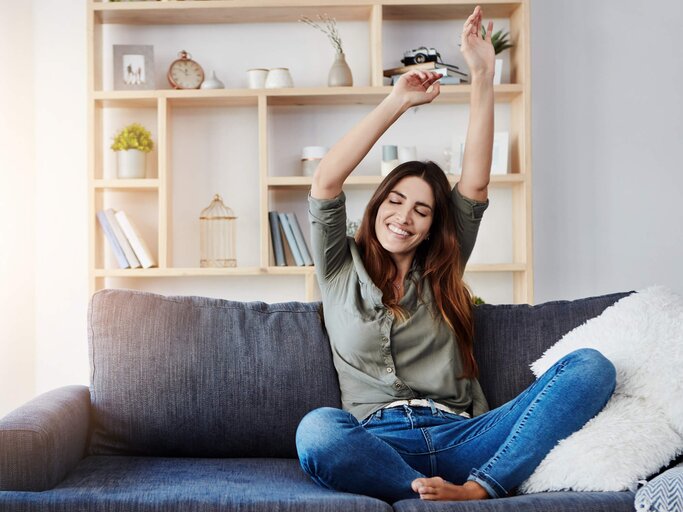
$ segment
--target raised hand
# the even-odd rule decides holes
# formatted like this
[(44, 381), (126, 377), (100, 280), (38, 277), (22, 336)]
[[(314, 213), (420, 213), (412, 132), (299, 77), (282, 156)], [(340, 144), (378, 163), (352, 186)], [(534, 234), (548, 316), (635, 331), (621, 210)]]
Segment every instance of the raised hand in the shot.
[[(402, 103), (409, 107), (429, 103), (439, 95), (440, 91), (440, 84), (438, 81), (442, 76), (436, 72), (417, 70), (412, 70), (402, 75), (398, 81), (394, 86), (391, 94), (401, 99)], [(426, 91), (433, 85), (431, 92)]]
[(483, 14), (480, 6), (476, 6), (473, 12), (465, 22), (461, 38), (461, 51), (469, 68), (472, 77), (478, 76), (493, 77), (495, 64), (495, 52), (491, 40), (491, 36), (493, 28), (493, 22), (489, 21), (486, 31), (486, 39), (481, 38), (481, 27)]

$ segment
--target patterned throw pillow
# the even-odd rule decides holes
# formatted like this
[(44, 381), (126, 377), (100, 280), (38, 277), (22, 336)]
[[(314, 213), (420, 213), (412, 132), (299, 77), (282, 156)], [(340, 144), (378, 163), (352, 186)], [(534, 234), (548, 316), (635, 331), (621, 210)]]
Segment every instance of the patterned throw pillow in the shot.
[(658, 476), (637, 491), (635, 498), (635, 509), (639, 512), (683, 512), (683, 462)]

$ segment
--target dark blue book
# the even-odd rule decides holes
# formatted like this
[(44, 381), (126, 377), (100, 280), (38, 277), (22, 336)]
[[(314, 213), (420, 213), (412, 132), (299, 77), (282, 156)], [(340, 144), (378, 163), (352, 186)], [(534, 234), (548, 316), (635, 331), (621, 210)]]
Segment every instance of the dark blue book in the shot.
[(276, 266), (286, 266), (286, 263), (282, 239), (280, 231), (280, 223), (278, 213), (277, 211), (269, 211), (269, 222), (271, 238)]

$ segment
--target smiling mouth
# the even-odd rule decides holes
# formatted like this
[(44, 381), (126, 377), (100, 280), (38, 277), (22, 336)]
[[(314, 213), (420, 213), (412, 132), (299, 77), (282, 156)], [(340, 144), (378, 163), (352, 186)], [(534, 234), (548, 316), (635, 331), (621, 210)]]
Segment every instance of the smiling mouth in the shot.
[(410, 235), (410, 233), (399, 228), (391, 224), (390, 224), (386, 227), (393, 233), (399, 236), (404, 238)]

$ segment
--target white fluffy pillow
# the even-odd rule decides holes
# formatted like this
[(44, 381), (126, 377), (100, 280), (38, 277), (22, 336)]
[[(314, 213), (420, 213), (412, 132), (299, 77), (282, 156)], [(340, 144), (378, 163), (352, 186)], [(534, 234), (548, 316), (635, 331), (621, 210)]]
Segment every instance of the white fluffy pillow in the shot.
[(566, 490), (583, 491), (636, 491), (638, 481), (651, 475), (683, 452), (683, 298), (660, 286), (648, 288), (624, 298), (608, 308), (599, 316), (570, 331), (530, 367), (537, 378), (564, 355), (583, 347), (597, 349), (613, 362), (617, 371), (617, 384), (614, 394), (603, 410), (580, 430), (562, 441), (549, 453), (536, 470), (518, 489), (523, 493)]

